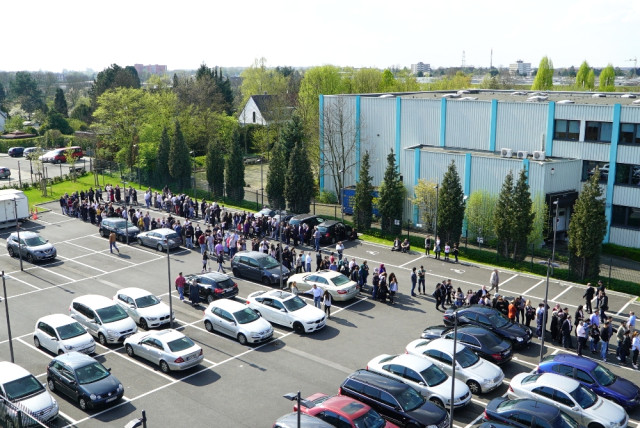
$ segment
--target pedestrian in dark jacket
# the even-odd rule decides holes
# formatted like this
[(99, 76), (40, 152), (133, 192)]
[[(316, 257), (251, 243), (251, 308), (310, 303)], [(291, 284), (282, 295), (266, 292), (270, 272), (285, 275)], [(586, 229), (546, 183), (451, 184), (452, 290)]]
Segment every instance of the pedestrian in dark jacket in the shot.
[(591, 286), (591, 282), (587, 284), (587, 289), (582, 297), (585, 298), (585, 306), (588, 313), (591, 314), (592, 312), (592, 307), (591, 302), (593, 299), (595, 293), (595, 289)]
[(624, 334), (624, 338), (622, 343), (621, 345), (620, 356), (620, 360), (622, 364), (626, 364), (626, 357), (630, 354), (631, 346), (630, 332), (627, 330)]
[(571, 331), (572, 331), (571, 317), (569, 314), (564, 320), (561, 327), (562, 333), (562, 344), (565, 349), (571, 349), (572, 347)]

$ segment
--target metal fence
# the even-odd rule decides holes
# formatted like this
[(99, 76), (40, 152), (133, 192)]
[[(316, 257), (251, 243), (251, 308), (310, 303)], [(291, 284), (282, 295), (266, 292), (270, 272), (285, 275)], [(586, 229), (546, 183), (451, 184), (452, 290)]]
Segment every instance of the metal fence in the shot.
[(13, 403), (0, 396), (0, 425), (7, 427), (14, 427), (18, 428), (27, 427), (43, 427), (47, 428), (54, 425), (48, 423), (43, 419), (43, 415), (47, 414), (50, 409), (45, 409), (38, 414), (34, 414), (27, 408), (20, 403)]

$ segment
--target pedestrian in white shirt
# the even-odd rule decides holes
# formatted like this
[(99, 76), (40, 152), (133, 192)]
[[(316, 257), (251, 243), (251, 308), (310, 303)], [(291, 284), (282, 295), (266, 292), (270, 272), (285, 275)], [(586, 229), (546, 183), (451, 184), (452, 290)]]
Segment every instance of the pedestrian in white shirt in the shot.
[(338, 260), (341, 261), (343, 257), (343, 254), (344, 246), (341, 240), (336, 245), (336, 251), (338, 254)]
[(582, 351), (584, 348), (586, 344), (587, 336), (587, 331), (584, 325), (584, 321), (580, 321), (576, 329), (576, 331), (578, 338), (578, 343), (577, 352), (579, 356), (582, 356)]
[(323, 293), (323, 290), (320, 288), (315, 284), (314, 284), (312, 289), (308, 292), (313, 295), (314, 302), (314, 306), (318, 308), (321, 308), (321, 301)]

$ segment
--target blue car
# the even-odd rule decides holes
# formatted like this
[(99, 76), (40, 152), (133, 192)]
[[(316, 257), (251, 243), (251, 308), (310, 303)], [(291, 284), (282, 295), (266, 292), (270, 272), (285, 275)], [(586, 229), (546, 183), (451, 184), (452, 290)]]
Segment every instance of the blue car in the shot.
[(583, 428), (573, 418), (554, 406), (531, 399), (521, 399), (511, 400), (504, 397), (499, 397), (493, 399), (488, 403), (484, 412), (484, 421), (489, 422), (495, 422), (521, 428), (534, 427), (573, 428)]
[(551, 355), (544, 358), (537, 368), (537, 373), (554, 373), (572, 378), (578, 381), (601, 397), (614, 401), (628, 411), (640, 404), (640, 388), (633, 383), (625, 379), (619, 377), (605, 367), (590, 359), (570, 354), (559, 353), (555, 355)]

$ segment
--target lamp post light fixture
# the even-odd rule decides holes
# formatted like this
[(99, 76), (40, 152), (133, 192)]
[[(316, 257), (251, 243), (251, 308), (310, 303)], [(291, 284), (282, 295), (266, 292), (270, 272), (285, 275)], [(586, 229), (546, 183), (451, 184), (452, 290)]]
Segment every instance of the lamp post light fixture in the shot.
[(21, 243), (20, 234), (20, 226), (19, 221), (17, 215), (17, 198), (13, 197), (14, 207), (14, 211), (16, 226), (16, 230), (18, 242), (18, 251), (20, 263), (20, 270), (23, 271), (23, 263), (22, 252), (23, 244)]
[(291, 401), (297, 401), (296, 407), (297, 415), (297, 427), (300, 428), (301, 426), (301, 404), (308, 408), (312, 407), (316, 404), (308, 400), (301, 399), (301, 392), (297, 391), (296, 393), (288, 393), (283, 395), (283, 397)]

